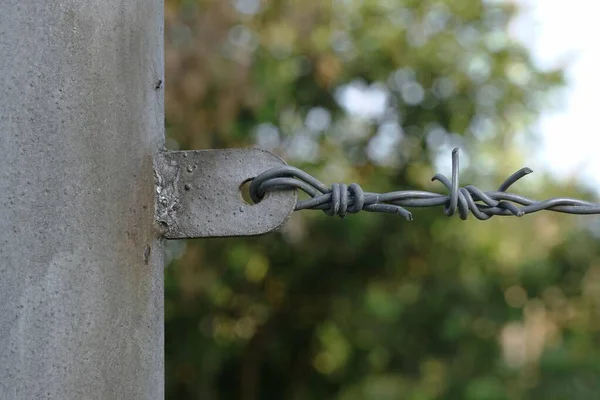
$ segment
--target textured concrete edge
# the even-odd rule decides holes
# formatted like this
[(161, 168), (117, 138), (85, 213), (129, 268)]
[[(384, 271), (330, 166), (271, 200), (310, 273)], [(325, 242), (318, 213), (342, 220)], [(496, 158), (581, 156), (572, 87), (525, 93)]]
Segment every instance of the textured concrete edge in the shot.
[(165, 155), (169, 151), (162, 149), (155, 154), (154, 161), (155, 197), (155, 220), (157, 224), (157, 229), (160, 236), (164, 236), (169, 231), (170, 227), (176, 224), (177, 217), (176, 214), (179, 202), (179, 195), (177, 185), (180, 173), (180, 166), (171, 164)]

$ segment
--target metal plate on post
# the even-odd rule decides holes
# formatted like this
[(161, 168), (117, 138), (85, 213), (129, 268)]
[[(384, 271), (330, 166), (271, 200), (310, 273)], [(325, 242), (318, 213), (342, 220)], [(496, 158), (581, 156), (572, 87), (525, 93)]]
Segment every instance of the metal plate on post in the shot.
[(297, 201), (297, 194), (295, 190), (269, 192), (259, 204), (249, 204), (243, 198), (241, 192), (242, 185), (268, 169), (286, 164), (282, 159), (270, 152), (255, 148), (242, 149), (181, 151), (166, 151), (159, 154), (155, 161), (156, 183), (156, 219), (165, 229), (164, 236), (169, 239), (220, 237), (259, 235), (276, 230), (284, 224), (294, 209)]

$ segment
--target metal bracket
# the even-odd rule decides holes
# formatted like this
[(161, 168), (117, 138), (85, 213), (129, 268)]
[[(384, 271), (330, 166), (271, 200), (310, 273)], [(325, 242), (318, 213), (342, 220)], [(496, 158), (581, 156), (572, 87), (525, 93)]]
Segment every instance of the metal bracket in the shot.
[(285, 191), (271, 191), (258, 204), (248, 204), (241, 196), (241, 186), (261, 173), (274, 167), (287, 165), (283, 160), (274, 154), (264, 150), (255, 148), (242, 149), (181, 151), (164, 151), (158, 154), (155, 161), (156, 187), (156, 220), (164, 229), (164, 236), (168, 239), (244, 236), (264, 234), (277, 229), (285, 223), (294, 209), (297, 201), (297, 194), (295, 190)]

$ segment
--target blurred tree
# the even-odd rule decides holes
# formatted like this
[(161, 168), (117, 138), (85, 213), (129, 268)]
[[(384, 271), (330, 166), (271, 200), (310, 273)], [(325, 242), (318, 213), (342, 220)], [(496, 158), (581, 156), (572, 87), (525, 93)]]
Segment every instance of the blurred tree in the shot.
[[(484, 223), (447, 219), (440, 210), (415, 211), (415, 222), (382, 215), (354, 215), (342, 221), (314, 212), (296, 213), (281, 232), (258, 238), (204, 240), (168, 243), (167, 258), (172, 260), (166, 272), (166, 367), (168, 399), (418, 399), (600, 399), (597, 304), (600, 300), (600, 266), (600, 258), (590, 238), (596, 227), (581, 228), (582, 217), (538, 214), (519, 219), (497, 217)], [(359, 182), (371, 191), (442, 188), (428, 182), (436, 167), (449, 171), (450, 147), (461, 146), (463, 158), (462, 180), (488, 188), (498, 185), (522, 160), (517, 145), (542, 108), (549, 106), (548, 94), (563, 84), (561, 71), (538, 71), (526, 50), (506, 33), (516, 9), (512, 3), (475, 0), (430, 1), (412, 0), (286, 0), (166, 0), (166, 108), (170, 148), (217, 148), (259, 145), (328, 181)], [(529, 180), (541, 183), (518, 189), (534, 197), (582, 192), (576, 187), (555, 184), (541, 176)]]

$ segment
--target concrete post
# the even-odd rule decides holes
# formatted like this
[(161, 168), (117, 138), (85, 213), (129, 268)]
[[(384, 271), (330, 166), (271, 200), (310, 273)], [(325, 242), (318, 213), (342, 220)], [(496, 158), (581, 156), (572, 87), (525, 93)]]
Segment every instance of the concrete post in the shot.
[(153, 157), (163, 142), (163, 96), (157, 82), (163, 79), (163, 0), (0, 0), (0, 399), (164, 399), (163, 322), (163, 247), (154, 225), (154, 188)]

